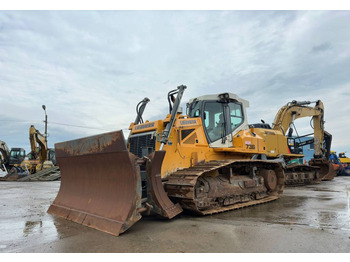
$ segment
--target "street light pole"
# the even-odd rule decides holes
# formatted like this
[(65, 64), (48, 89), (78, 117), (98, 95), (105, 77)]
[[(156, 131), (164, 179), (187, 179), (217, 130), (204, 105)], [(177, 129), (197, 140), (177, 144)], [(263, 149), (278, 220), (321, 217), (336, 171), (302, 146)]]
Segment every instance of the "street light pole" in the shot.
[(45, 141), (47, 145), (47, 121), (46, 106), (44, 105), (42, 105), (42, 107), (45, 113), (45, 121), (44, 119), (45, 125)]

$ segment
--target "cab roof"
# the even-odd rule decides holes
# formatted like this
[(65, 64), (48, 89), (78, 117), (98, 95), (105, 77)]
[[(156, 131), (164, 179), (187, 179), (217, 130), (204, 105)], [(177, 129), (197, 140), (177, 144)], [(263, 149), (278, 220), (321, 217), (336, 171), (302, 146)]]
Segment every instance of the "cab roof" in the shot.
[(217, 101), (223, 99), (224, 96), (224, 99), (235, 100), (243, 104), (244, 107), (249, 107), (249, 101), (246, 100), (239, 97), (238, 96), (238, 95), (231, 93), (227, 93), (213, 94), (196, 97), (189, 100), (189, 103), (191, 103), (196, 100), (197, 101)]

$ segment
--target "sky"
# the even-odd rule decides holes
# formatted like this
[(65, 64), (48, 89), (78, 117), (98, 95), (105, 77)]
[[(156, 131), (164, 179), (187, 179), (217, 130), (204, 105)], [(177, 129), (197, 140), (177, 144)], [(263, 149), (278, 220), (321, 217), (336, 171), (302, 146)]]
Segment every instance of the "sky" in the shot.
[[(228, 92), (234, 93), (250, 102), (250, 106), (247, 111), (249, 123), (258, 123), (262, 119), (271, 124), (279, 108), (293, 100), (311, 101), (322, 100), (325, 106), (325, 127), (333, 136), (332, 149), (338, 152), (350, 151), (350, 119), (350, 11), (0, 11), (0, 139), (6, 142), (9, 147), (23, 147), (29, 152), (28, 130), (31, 124), (43, 133), (45, 115), (41, 105), (45, 105), (48, 118), (49, 147), (53, 147), (55, 143), (121, 129), (127, 137), (129, 124), (136, 118), (135, 106), (146, 96), (151, 100), (144, 113), (144, 118), (149, 120), (164, 119), (168, 112), (167, 93), (181, 84), (187, 85), (182, 102), (183, 109), (188, 100), (198, 96)], [(299, 134), (311, 132), (310, 119), (302, 119), (295, 122)]]

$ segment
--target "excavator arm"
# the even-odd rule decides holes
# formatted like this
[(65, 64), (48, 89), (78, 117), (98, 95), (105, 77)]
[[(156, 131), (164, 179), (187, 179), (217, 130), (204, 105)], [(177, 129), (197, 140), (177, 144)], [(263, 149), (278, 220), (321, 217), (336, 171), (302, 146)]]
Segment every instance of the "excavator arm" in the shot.
[[(330, 180), (334, 178), (335, 174), (334, 168), (329, 159), (332, 135), (324, 130), (324, 106), (321, 100), (318, 100), (314, 102), (306, 101), (297, 101), (293, 100), (292, 102), (288, 103), (279, 110), (272, 125), (272, 129), (277, 131), (281, 131), (283, 135), (286, 135), (288, 128), (291, 131), (293, 125), (295, 120), (299, 118), (312, 117), (314, 133), (313, 132), (314, 140), (313, 138), (314, 148), (314, 158), (309, 161), (309, 165), (318, 167), (320, 169), (319, 171), (321, 180)], [(313, 103), (315, 103), (314, 107), (308, 106)], [(292, 133), (290, 131), (288, 135), (290, 137)], [(324, 140), (326, 145), (324, 149), (324, 145), (323, 147)]]
[[(281, 131), (285, 136), (288, 129), (291, 128), (295, 120), (299, 118), (312, 117), (314, 132), (314, 151), (315, 149), (314, 158), (322, 158), (325, 154), (323, 147), (324, 135), (324, 107), (322, 101), (318, 100), (314, 102), (307, 101), (303, 101), (299, 102), (294, 100), (292, 102), (288, 103), (279, 110), (272, 125), (272, 129)], [(315, 103), (315, 107), (307, 106), (313, 103)]]
[[(37, 129), (35, 129), (34, 125), (31, 125), (29, 131), (29, 138), (31, 147), (31, 151), (33, 155), (34, 153), (35, 158), (39, 158), (40, 163), (42, 163), (47, 160), (47, 153), (48, 149), (47, 144), (46, 137), (40, 133)], [(38, 152), (36, 151), (37, 147), (37, 144), (38, 144), (40, 149), (39, 151), (39, 155)]]

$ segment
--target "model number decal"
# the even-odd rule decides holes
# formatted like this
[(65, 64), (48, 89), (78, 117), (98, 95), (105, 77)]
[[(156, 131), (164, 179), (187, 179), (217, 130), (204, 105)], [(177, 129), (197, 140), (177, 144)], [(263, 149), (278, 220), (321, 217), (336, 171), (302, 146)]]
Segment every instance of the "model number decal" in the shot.
[(255, 149), (255, 145), (247, 144), (246, 145), (246, 149)]

